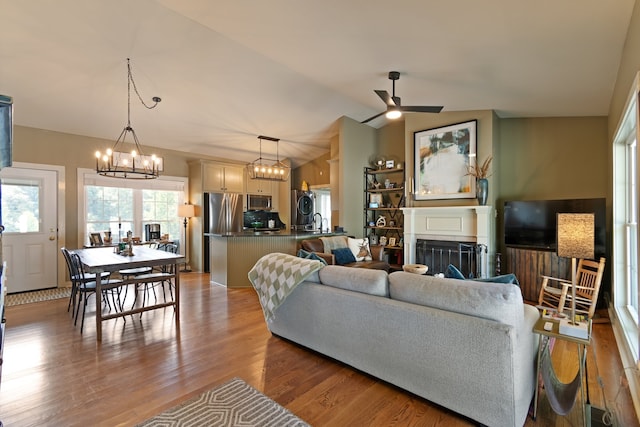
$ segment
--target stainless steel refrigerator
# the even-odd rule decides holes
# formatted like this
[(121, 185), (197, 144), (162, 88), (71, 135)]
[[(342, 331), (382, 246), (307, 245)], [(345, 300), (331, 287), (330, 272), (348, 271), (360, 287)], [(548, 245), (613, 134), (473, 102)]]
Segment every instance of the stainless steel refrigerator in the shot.
[[(204, 215), (205, 233), (220, 234), (232, 232), (241, 232), (243, 229), (243, 214), (242, 195), (238, 193), (204, 193)], [(210, 272), (210, 253), (209, 237), (204, 235), (204, 272)]]

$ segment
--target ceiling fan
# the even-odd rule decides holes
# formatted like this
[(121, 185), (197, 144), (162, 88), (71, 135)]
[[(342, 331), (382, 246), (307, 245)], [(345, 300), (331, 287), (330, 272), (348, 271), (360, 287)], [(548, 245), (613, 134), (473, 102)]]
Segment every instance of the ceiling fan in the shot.
[(388, 92), (383, 90), (373, 90), (387, 105), (387, 110), (371, 117), (361, 122), (362, 123), (366, 123), (384, 114), (390, 119), (395, 119), (400, 117), (403, 111), (410, 112), (438, 113), (444, 108), (441, 106), (402, 106), (400, 97), (395, 96), (395, 81), (399, 79), (400, 75), (399, 71), (390, 71), (388, 77), (392, 81), (393, 87), (392, 96), (390, 96)]

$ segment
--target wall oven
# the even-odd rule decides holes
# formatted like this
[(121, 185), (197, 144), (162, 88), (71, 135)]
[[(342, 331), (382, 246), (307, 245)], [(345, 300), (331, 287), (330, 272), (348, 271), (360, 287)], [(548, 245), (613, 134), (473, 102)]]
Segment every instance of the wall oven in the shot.
[(259, 210), (270, 211), (272, 208), (272, 196), (268, 195), (263, 195), (247, 194), (247, 210)]

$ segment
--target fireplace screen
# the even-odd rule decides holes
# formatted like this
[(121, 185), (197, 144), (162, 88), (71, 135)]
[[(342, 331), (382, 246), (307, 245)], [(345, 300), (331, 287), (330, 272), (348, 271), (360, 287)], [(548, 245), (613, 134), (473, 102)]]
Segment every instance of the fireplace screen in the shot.
[(418, 239), (416, 243), (416, 263), (427, 265), (429, 267), (428, 274), (436, 274), (445, 272), (450, 263), (460, 270), (466, 278), (474, 278), (481, 277), (481, 267), (487, 251), (485, 245), (478, 245), (474, 242), (456, 242)]

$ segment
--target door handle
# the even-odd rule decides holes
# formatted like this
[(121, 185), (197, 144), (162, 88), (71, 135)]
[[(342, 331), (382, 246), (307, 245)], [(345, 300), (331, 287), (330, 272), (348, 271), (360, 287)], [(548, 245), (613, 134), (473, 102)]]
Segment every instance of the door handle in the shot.
[(56, 240), (55, 231), (53, 228), (50, 228), (50, 233), (49, 240), (52, 241)]

